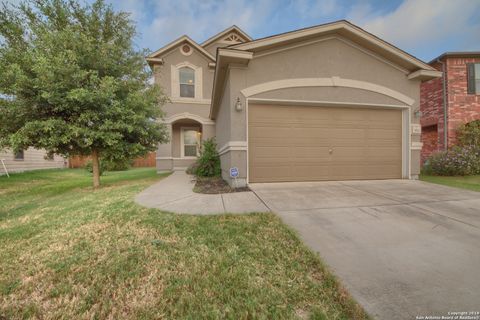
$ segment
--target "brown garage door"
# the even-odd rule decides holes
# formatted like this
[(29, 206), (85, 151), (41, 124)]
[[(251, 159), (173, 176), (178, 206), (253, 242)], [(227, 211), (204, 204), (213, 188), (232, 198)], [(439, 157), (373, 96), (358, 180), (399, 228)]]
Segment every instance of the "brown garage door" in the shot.
[(250, 105), (248, 118), (249, 122), (249, 182), (256, 182), (338, 180), (363, 179), (378, 179), (401, 178), (402, 174), (402, 114), (400, 110), (384, 109), (271, 105)]

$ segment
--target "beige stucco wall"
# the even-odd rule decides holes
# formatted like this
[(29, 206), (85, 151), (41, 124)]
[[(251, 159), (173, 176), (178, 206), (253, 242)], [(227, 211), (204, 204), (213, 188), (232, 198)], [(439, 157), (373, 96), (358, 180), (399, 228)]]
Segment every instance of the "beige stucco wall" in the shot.
[[(162, 109), (165, 113), (164, 118), (169, 132), (170, 140), (166, 143), (159, 145), (157, 151), (157, 171), (170, 170), (179, 167), (186, 167), (195, 161), (191, 159), (181, 159), (181, 148), (180, 133), (181, 127), (196, 127), (201, 128), (203, 140), (214, 135), (214, 124), (208, 123), (203, 124), (189, 118), (177, 119), (179, 121), (175, 121), (168, 119), (176, 115), (185, 113), (190, 115), (199, 116), (202, 121), (210, 122), (208, 118), (210, 111), (210, 101), (213, 82), (214, 70), (207, 65), (212, 61), (207, 57), (192, 47), (193, 53), (187, 56), (182, 54), (180, 51), (181, 44), (159, 57), (163, 59), (163, 65), (157, 64), (154, 67), (154, 81), (163, 88), (164, 92), (171, 100), (164, 105)], [(195, 85), (202, 84), (202, 96), (191, 100), (183, 98), (178, 98), (172, 97), (172, 66), (187, 62), (202, 69), (202, 79), (195, 78)]]
[(184, 170), (194, 163), (196, 159), (181, 159), (178, 158), (174, 159), (157, 159), (156, 164), (157, 171), (160, 172), (176, 170)]
[(213, 56), (215, 57), (216, 55), (217, 48), (221, 48), (226, 46), (226, 44), (218, 43), (219, 42), (214, 42), (208, 45), (203, 48)]
[[(416, 125), (419, 120), (412, 115), (419, 106), (420, 92), (420, 84), (418, 80), (413, 81), (407, 79), (407, 73), (364, 52), (338, 39), (328, 40), (304, 45), (263, 56), (259, 53), (254, 56), (247, 68), (231, 68), (230, 72), (219, 112), (216, 117), (217, 136), (220, 142), (222, 136), (229, 136), (230, 141), (246, 141), (247, 129), (245, 107), (242, 112), (231, 111), (234, 99), (240, 98), (244, 106), (248, 103), (240, 91), (251, 86), (277, 80), (300, 78), (326, 78), (337, 77), (368, 82), (386, 87), (401, 93), (413, 99), (411, 123)], [(389, 104), (404, 105), (406, 104), (381, 94), (356, 89), (328, 87), (296, 88), (283, 89), (265, 93), (258, 96), (264, 98), (318, 101), (328, 101), (341, 103), (348, 102), (358, 102), (368, 104)], [(411, 150), (411, 174), (415, 177), (419, 172), (418, 150)], [(412, 134), (411, 141), (420, 141), (420, 134)], [(231, 159), (229, 165), (243, 167), (243, 163), (234, 163)], [(246, 172), (240, 171), (240, 176), (245, 178)], [(221, 157), (228, 162), (228, 155)]]
[(301, 88), (288, 88), (270, 91), (255, 95), (250, 98), (273, 99), (295, 100), (310, 101), (318, 100), (320, 96), (325, 101), (340, 101), (348, 103), (371, 103), (401, 106), (405, 104), (393, 98), (377, 93), (354, 88), (338, 87), (305, 87)]
[[(0, 159), (4, 159), (5, 164), (9, 173), (12, 172), (18, 172), (41, 169), (65, 168), (66, 161), (63, 157), (56, 155), (54, 156), (53, 160), (45, 160), (46, 151), (30, 148), (24, 151), (24, 160), (14, 160), (14, 153), (8, 150), (0, 151)], [(3, 167), (0, 162), (0, 175), (5, 173)]]
[(194, 48), (192, 47), (193, 53), (188, 56), (183, 55), (180, 51), (178, 46), (161, 56), (164, 62), (163, 65), (157, 64), (154, 68), (154, 77), (155, 83), (159, 84), (164, 90), (167, 95), (171, 96), (171, 65), (177, 65), (183, 62), (188, 62), (198, 67), (202, 67), (202, 73), (203, 99), (210, 99), (212, 90), (213, 82), (214, 70), (208, 67), (208, 63), (213, 62), (203, 54), (199, 52)]
[(202, 133), (202, 141), (211, 138), (215, 136), (215, 124), (201, 124), (192, 120), (181, 120), (167, 125), (170, 132), (170, 141), (164, 144), (160, 144), (157, 150), (157, 170), (160, 171), (172, 170), (176, 168), (185, 168), (192, 164), (196, 160), (192, 159), (185, 159), (181, 157), (181, 129), (184, 127), (199, 129)]
[(228, 182), (232, 184), (229, 171), (231, 167), (237, 167), (240, 175), (237, 179), (238, 186), (242, 186), (246, 184), (246, 177), (245, 173), (247, 172), (247, 153), (243, 151), (232, 150), (232, 151), (225, 153), (220, 156), (222, 172), (222, 178)]
[(226, 80), (221, 101), (221, 107), (219, 110), (215, 120), (216, 134), (217, 143), (219, 148), (223, 146), (229, 141), (231, 140), (231, 116), (232, 110), (231, 103), (232, 105), (230, 91), (231, 91), (230, 84), (230, 80), (228, 76)]
[(210, 104), (176, 103), (168, 103), (161, 108), (165, 113), (165, 117), (166, 119), (177, 114), (186, 112), (192, 114), (198, 115), (205, 119), (208, 119), (210, 111)]

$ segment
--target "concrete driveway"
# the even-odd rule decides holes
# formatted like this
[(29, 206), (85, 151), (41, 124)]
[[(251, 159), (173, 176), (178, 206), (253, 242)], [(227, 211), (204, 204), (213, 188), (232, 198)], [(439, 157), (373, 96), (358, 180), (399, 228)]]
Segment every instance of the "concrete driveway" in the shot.
[(437, 316), (460, 311), (480, 311), (480, 193), (472, 192), (418, 181), (398, 180), (372, 181), (252, 184), (251, 189), (290, 226), (297, 230), (307, 245), (317, 251), (355, 298), (374, 317), (380, 319), (413, 319), (417, 316)]

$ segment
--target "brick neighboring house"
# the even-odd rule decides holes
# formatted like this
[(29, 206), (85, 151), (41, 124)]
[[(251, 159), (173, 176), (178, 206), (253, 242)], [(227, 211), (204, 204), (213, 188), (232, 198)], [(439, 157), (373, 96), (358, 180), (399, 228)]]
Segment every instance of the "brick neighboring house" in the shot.
[(422, 113), (421, 121), (423, 146), (421, 155), (422, 163), (432, 154), (437, 151), (444, 150), (456, 143), (456, 130), (459, 125), (480, 119), (480, 51), (478, 52), (447, 52), (429, 62), (431, 66), (444, 73), (443, 77), (434, 79), (424, 82), (421, 86), (420, 109)]

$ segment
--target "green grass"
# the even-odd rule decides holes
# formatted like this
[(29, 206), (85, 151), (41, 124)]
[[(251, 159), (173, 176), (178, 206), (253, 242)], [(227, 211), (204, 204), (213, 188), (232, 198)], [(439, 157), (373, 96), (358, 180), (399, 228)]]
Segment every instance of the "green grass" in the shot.
[(476, 191), (480, 192), (480, 175), (470, 176), (454, 176), (452, 177), (442, 176), (420, 175), (420, 179), (424, 181), (453, 187)]
[(14, 174), (10, 179), (0, 176), (0, 319), (160, 319), (289, 319), (293, 318), (332, 319), (366, 319), (366, 315), (323, 265), (319, 259), (302, 244), (296, 235), (273, 214), (202, 216), (176, 215), (138, 206), (133, 200), (134, 195), (160, 178), (153, 169), (136, 169), (131, 171), (110, 173), (102, 178), (104, 187), (94, 191), (91, 187), (91, 178), (84, 170), (53, 170)]

